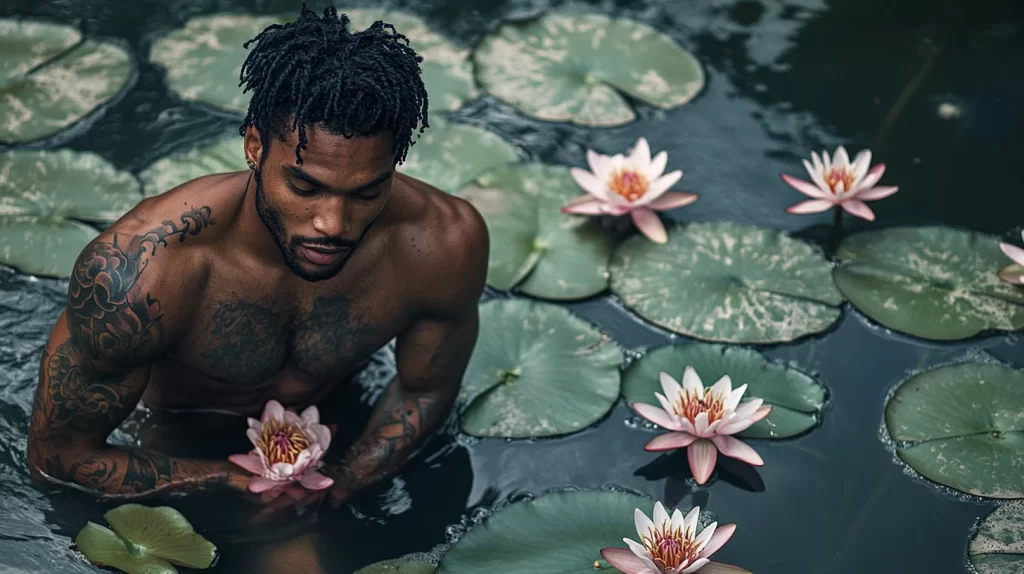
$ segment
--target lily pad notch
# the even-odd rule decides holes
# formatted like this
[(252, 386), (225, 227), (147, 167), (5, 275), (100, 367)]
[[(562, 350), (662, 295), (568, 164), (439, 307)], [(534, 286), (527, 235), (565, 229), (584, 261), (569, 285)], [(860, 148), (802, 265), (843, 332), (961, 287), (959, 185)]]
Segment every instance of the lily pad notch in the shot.
[(548, 14), (533, 20), (505, 24), (482, 40), (473, 53), (478, 81), (485, 90), (527, 115), (538, 119), (604, 127), (625, 125), (637, 117), (624, 95), (662, 109), (678, 107), (692, 100), (704, 86), (705, 75), (698, 61), (666, 35), (643, 23), (625, 19), (613, 19), (601, 14), (570, 15), (566, 14)]

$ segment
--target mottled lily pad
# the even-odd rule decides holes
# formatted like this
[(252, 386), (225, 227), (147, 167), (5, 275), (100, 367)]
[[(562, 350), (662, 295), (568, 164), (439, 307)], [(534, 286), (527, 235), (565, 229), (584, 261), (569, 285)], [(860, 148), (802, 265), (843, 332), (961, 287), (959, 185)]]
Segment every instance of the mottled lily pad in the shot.
[(613, 406), (619, 395), (622, 352), (616, 344), (590, 324), (556, 305), (526, 300), (494, 300), (480, 305), (480, 334), (463, 381), (461, 397), (466, 407), (461, 417), (462, 430), (470, 435), (520, 438), (564, 435), (581, 430), (601, 419)]
[(983, 521), (970, 543), (968, 553), (972, 564), (979, 574), (1024, 574), (1024, 500), (1016, 500), (1002, 503)]
[(548, 573), (571, 574), (594, 574), (596, 561), (603, 567), (602, 572), (615, 572), (599, 553), (604, 547), (624, 547), (623, 538), (637, 539), (633, 513), (638, 507), (649, 516), (653, 513), (654, 501), (631, 494), (616, 492), (584, 492), (550, 493), (530, 501), (514, 503), (495, 514), (460, 538), (442, 559), (437, 574), (458, 574), (470, 572), (486, 572), (490, 574)]
[(998, 237), (943, 227), (919, 227), (915, 228), (895, 228), (859, 233), (847, 238), (840, 244), (836, 256), (845, 264), (835, 270), (835, 283), (855, 307), (873, 320), (888, 328), (927, 339), (940, 340), (965, 339), (988, 329), (1013, 330), (1024, 328), (1024, 289), (1001, 280), (997, 274), (1006, 264), (1006, 256), (1000, 251)]
[(357, 571), (355, 574), (433, 574), (436, 570), (436, 565), (426, 562), (414, 560), (400, 559), (394, 559), (372, 564)]
[(914, 376), (899, 387), (885, 408), (885, 421), (891, 438), (897, 442), (897, 455), (907, 464), (926, 478), (958, 490), (979, 496), (995, 498), (1024, 498), (1024, 372), (989, 363), (969, 363), (941, 368)]
[(659, 406), (653, 393), (661, 392), (660, 373), (665, 372), (680, 382), (687, 366), (693, 367), (705, 385), (710, 386), (724, 375), (729, 375), (734, 389), (743, 384), (749, 385), (742, 399), (760, 398), (773, 407), (771, 414), (737, 435), (748, 438), (788, 438), (805, 432), (816, 425), (825, 402), (826, 390), (812, 378), (796, 370), (770, 361), (763, 355), (751, 349), (699, 343), (688, 343), (655, 349), (629, 366), (624, 375), (622, 391), (627, 403), (640, 402)]
[(125, 50), (108, 42), (81, 41), (81, 34), (75, 29), (62, 25), (11, 19), (0, 19), (0, 52), (4, 55), (0, 67), (0, 142), (15, 143), (30, 141), (56, 134), (82, 119), (115, 97), (128, 82), (132, 71), (131, 58)]
[(560, 209), (582, 193), (566, 167), (530, 163), (501, 167), (484, 174), (457, 193), (475, 206), (487, 222), (491, 247), (487, 283), (496, 289), (507, 290), (517, 287), (520, 292), (539, 298), (558, 300), (582, 299), (605, 291), (608, 284), (608, 263), (614, 245), (597, 221), (587, 216), (563, 214)]
[(464, 185), (492, 168), (519, 160), (516, 148), (492, 132), (474, 126), (446, 121), (439, 116), (430, 118), (430, 126), (415, 142), (410, 149), (404, 162), (398, 170), (450, 193), (456, 192)]
[(549, 14), (534, 20), (506, 24), (484, 39), (473, 53), (479, 81), (485, 90), (530, 116), (544, 120), (567, 121), (582, 125), (599, 126), (623, 125), (635, 119), (635, 113), (620, 92), (654, 106), (667, 109), (681, 105), (693, 99), (704, 85), (704, 74), (697, 60), (664, 34), (642, 23), (595, 14), (573, 16), (561, 14)]
[(622, 243), (613, 255), (611, 269), (611, 290), (630, 308), (644, 318), (670, 330), (704, 340), (737, 343), (768, 343), (789, 341), (828, 329), (840, 316), (839, 305), (843, 300), (832, 281), (830, 264), (818, 250), (777, 230), (758, 228), (727, 222), (704, 222), (669, 226), (669, 242), (663, 245), (654, 244), (638, 234)]
[(156, 196), (177, 186), (197, 178), (213, 174), (248, 170), (241, 137), (234, 133), (226, 136), (211, 145), (193, 148), (158, 160), (142, 171), (139, 175), (146, 196)]
[[(184, 26), (156, 40), (150, 49), (150, 59), (166, 69), (168, 86), (183, 99), (201, 102), (229, 112), (246, 113), (251, 93), (243, 93), (238, 81), (242, 65), (249, 51), (242, 46), (269, 25), (284, 23), (295, 20), (295, 15), (257, 16), (238, 14), (216, 14), (192, 18)], [(433, 109), (457, 109), (466, 101), (478, 95), (467, 50), (459, 49), (429, 28), (419, 19), (411, 15), (375, 10), (354, 10), (344, 10), (351, 20), (351, 30), (361, 30), (379, 19), (395, 26), (397, 31), (409, 37), (410, 44), (425, 59), (421, 64), (422, 75)]]
[(133, 554), (126, 545), (122, 539), (109, 529), (89, 521), (86, 526), (80, 531), (75, 540), (75, 544), (79, 551), (91, 562), (96, 565), (115, 568), (129, 574), (178, 574), (178, 570), (170, 563), (160, 558), (143, 553)]
[(130, 174), (118, 170), (95, 154), (68, 150), (48, 151), (14, 150), (0, 154), (0, 262), (30, 274), (63, 277), (69, 275), (75, 260), (86, 244), (98, 235), (98, 230), (85, 223), (110, 223), (135, 206), (142, 198), (137, 180)]

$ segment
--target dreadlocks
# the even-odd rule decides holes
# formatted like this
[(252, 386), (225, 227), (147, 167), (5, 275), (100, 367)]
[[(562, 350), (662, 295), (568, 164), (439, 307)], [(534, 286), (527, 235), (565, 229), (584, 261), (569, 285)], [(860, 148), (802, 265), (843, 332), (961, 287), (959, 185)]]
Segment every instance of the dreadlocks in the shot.
[(283, 140), (290, 119), (290, 132), (298, 128), (297, 163), (303, 162), (299, 150), (306, 148), (306, 125), (321, 125), (330, 133), (347, 137), (370, 136), (386, 131), (394, 133), (394, 163), (404, 162), (417, 123), (421, 123), (420, 134), (427, 126), (427, 95), (420, 76), (421, 57), (410, 47), (408, 39), (389, 24), (378, 21), (362, 32), (353, 33), (348, 30), (349, 18), (332, 7), (325, 8), (322, 18), (307, 8), (304, 1), (299, 19), (291, 23), (271, 25), (245, 44), (257, 43), (242, 66), (238, 84), (253, 92), (246, 117), (238, 132), (243, 135), (250, 124), (259, 131), (264, 149), (268, 149), (270, 133)]

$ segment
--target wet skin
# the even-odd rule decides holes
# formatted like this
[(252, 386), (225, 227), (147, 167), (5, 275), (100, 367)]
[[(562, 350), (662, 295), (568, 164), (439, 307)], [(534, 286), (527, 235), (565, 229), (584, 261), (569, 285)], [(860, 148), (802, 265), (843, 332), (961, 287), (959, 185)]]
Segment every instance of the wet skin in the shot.
[(244, 151), (259, 171), (215, 175), (197, 179), (139, 204), (88, 245), (79, 256), (71, 276), (67, 304), (54, 327), (42, 355), (28, 444), (28, 464), (35, 477), (74, 483), (102, 495), (142, 497), (158, 492), (190, 490), (219, 483), (243, 490), (250, 474), (228, 462), (180, 458), (152, 451), (111, 447), (105, 441), (141, 401), (152, 409), (215, 409), (256, 417), (270, 398), (297, 410), (322, 401), (361, 368), (375, 351), (396, 337), (397, 375), (375, 405), (368, 425), (339, 462), (323, 470), (336, 481), (330, 493), (337, 502), (398, 469), (449, 413), (478, 334), (477, 302), (483, 290), (489, 249), (485, 223), (468, 203), (394, 171), (391, 136), (347, 139), (307, 126), (308, 145), (296, 163), (296, 133), (263, 149), (253, 128), (244, 138)]

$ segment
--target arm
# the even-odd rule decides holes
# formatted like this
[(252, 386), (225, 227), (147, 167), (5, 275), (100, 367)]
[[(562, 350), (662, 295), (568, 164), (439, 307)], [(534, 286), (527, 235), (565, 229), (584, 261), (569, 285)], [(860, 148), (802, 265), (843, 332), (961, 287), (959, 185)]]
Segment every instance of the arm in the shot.
[(193, 235), (201, 229), (199, 211), (193, 210), (192, 225), (176, 226), (171, 221), (140, 236), (106, 233), (89, 244), (79, 256), (69, 284), (68, 303), (53, 330), (42, 355), (28, 441), (28, 466), (35, 477), (67, 482), (102, 495), (138, 498), (160, 491), (192, 489), (212, 482), (227, 482), (233, 476), (229, 462), (185, 460), (142, 449), (120, 449), (106, 444), (107, 437), (134, 409), (146, 388), (153, 358), (166, 348), (174, 327), (173, 319), (162, 314), (158, 297), (164, 290), (173, 304), (173, 291), (161, 289), (157, 271), (150, 264), (158, 248), (165, 249), (167, 237), (190, 231)]

